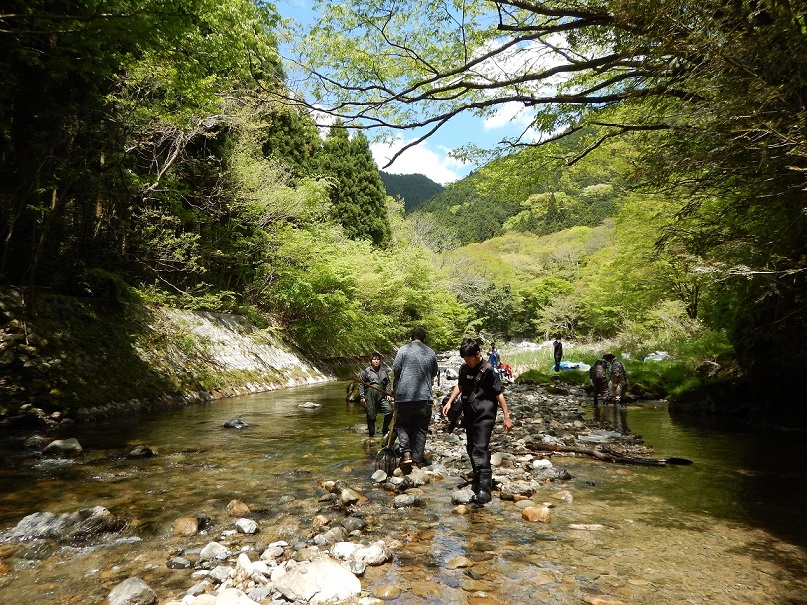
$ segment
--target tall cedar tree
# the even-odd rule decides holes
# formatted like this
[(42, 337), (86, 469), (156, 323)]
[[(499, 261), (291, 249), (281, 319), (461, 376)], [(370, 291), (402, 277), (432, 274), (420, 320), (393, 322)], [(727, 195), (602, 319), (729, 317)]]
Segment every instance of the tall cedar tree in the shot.
[(334, 181), (330, 194), (334, 218), (343, 228), (347, 236), (355, 240), (367, 239), (377, 246), (383, 248), (387, 246), (391, 237), (391, 229), (386, 209), (386, 193), (377, 167), (370, 152), (368, 140), (363, 134), (359, 133), (350, 138), (348, 131), (338, 122), (329, 131), (318, 160), (320, 172)]

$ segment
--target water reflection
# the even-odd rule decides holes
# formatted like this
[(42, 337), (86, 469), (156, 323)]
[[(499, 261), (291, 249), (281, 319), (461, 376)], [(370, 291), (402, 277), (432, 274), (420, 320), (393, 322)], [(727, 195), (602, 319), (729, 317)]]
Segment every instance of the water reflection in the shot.
[[(586, 408), (621, 432), (630, 430), (643, 436), (659, 458), (686, 457), (695, 461), (691, 467), (627, 467), (576, 457), (556, 457), (555, 464), (569, 469), (573, 479), (566, 485), (547, 484), (538, 497), (551, 501), (551, 492), (566, 488), (575, 494), (573, 503), (557, 501), (550, 524), (526, 524), (512, 502), (499, 501), (466, 515), (454, 514), (450, 494), (462, 481), (449, 477), (428, 487), (424, 508), (401, 511), (389, 506), (390, 495), (368, 483), (375, 459), (364, 450), (365, 433), (346, 430), (365, 421), (362, 408), (344, 403), (345, 383), (331, 383), (84, 425), (47, 438), (77, 437), (86, 455), (71, 461), (42, 460), (27, 453), (20, 440), (6, 436), (0, 443), (0, 528), (7, 528), (34, 511), (66, 512), (100, 504), (131, 520), (127, 533), (97, 548), (59, 548), (45, 562), (27, 561), (0, 590), (3, 601), (57, 602), (78, 594), (82, 603), (102, 603), (110, 587), (127, 574), (141, 575), (165, 597), (168, 590), (183, 592), (192, 584), (188, 572), (166, 570), (163, 561), (185, 542), (169, 535), (172, 520), (205, 512), (221, 527), (230, 521), (223, 512), (233, 497), (246, 501), (262, 524), (261, 541), (270, 541), (276, 531), (310, 532), (312, 511), (322, 510), (316, 480), (339, 477), (368, 491), (372, 504), (360, 512), (368, 520), (368, 540), (393, 537), (402, 541), (394, 565), (368, 571), (363, 587), (391, 581), (407, 590), (396, 603), (465, 603), (477, 580), (502, 602), (580, 603), (581, 591), (600, 590), (643, 605), (691, 601), (691, 595), (708, 595), (713, 586), (735, 586), (698, 603), (785, 603), (784, 598), (763, 598), (736, 587), (739, 574), (744, 586), (797, 594), (782, 578), (806, 578), (807, 523), (802, 517), (807, 472), (801, 463), (799, 435), (722, 428), (705, 421), (671, 419), (665, 405)], [(291, 495), (300, 508), (297, 517), (275, 511), (280, 498)], [(140, 444), (156, 449), (159, 456), (143, 459), (127, 458), (128, 451)], [(222, 428), (231, 418), (241, 418), (250, 426), (239, 430)], [(451, 567), (458, 556), (474, 562), (472, 569)], [(571, 528), (580, 524), (601, 527), (590, 532)], [(299, 407), (308, 401), (322, 406), (311, 409)]]
[(629, 433), (627, 417), (627, 408), (620, 405), (607, 404), (601, 405), (593, 406), (593, 416), (596, 421), (604, 423), (616, 431), (622, 433)]
[[(691, 467), (676, 469), (670, 467), (671, 473), (661, 476), (658, 493), (674, 502), (682, 511), (726, 518), (761, 526), (788, 540), (807, 547), (807, 522), (803, 515), (803, 504), (807, 499), (807, 466), (801, 463), (803, 456), (803, 434), (764, 427), (750, 427), (711, 417), (670, 417), (664, 404), (631, 408), (631, 428), (653, 447), (660, 458), (679, 456), (678, 452), (696, 462)], [(686, 489), (680, 489), (680, 470), (685, 473)]]

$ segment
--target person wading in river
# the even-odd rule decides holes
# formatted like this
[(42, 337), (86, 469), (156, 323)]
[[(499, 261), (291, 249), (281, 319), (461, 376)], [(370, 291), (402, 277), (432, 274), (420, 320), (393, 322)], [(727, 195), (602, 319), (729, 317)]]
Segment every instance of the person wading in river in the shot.
[(359, 388), (360, 402), (365, 408), (369, 437), (375, 437), (376, 419), (379, 412), (383, 415), (382, 435), (387, 435), (393, 414), (393, 398), (385, 395), (379, 391), (390, 392), (390, 380), (387, 371), (381, 367), (381, 354), (373, 351), (370, 361), (370, 365), (363, 370), (359, 377)]
[(593, 400), (594, 406), (598, 405), (600, 398), (604, 404), (608, 402), (608, 387), (607, 368), (608, 364), (606, 360), (602, 358), (596, 361), (590, 368), (589, 373), (590, 380), (593, 387)]
[(474, 339), (463, 339), (459, 352), (465, 363), (460, 367), (458, 383), (454, 388), (442, 409), (443, 416), (447, 416), (454, 400), (460, 396), (462, 404), (463, 422), (466, 432), (466, 448), (473, 470), (472, 488), (474, 492), (474, 503), (485, 504), (491, 500), (492, 480), (491, 458), (489, 448), (490, 441), (497, 414), (497, 404), (501, 407), (503, 414), (503, 423), (506, 431), (513, 430), (499, 375), (488, 361), (484, 363), (479, 345)]
[(398, 350), (393, 364), (393, 368), (397, 416), (395, 427), (401, 453), (400, 467), (404, 473), (410, 472), (413, 465), (422, 464), (428, 430), (432, 412), (433, 399), (432, 384), (439, 371), (436, 353), (425, 344), (426, 335), (423, 328), (417, 327), (411, 331), (410, 342), (404, 345)]
[(609, 364), (610, 379), (609, 390), (609, 398), (613, 401), (614, 405), (624, 405), (621, 400), (623, 395), (627, 389), (627, 376), (625, 368), (622, 362), (614, 355), (609, 353), (602, 356)]

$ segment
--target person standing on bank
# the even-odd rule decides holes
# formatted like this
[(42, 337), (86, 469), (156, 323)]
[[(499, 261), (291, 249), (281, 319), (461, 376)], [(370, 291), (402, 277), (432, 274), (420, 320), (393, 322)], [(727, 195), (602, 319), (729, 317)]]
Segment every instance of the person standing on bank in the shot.
[(369, 437), (375, 437), (376, 419), (379, 412), (383, 415), (382, 435), (387, 435), (393, 414), (393, 398), (379, 391), (390, 392), (390, 381), (387, 371), (381, 367), (381, 354), (373, 351), (370, 361), (370, 365), (363, 370), (359, 377), (359, 388), (360, 402), (365, 408)]
[(608, 353), (602, 357), (608, 362), (610, 373), (609, 398), (613, 401), (614, 405), (623, 405), (621, 401), (623, 395), (627, 389), (627, 374), (623, 363), (615, 355)]
[(413, 464), (418, 465), (422, 463), (428, 429), (431, 418), (433, 399), (432, 384), (439, 371), (436, 353), (425, 344), (426, 336), (423, 327), (415, 327), (410, 334), (410, 342), (404, 345), (398, 350), (393, 365), (397, 417), (395, 427), (401, 453), (400, 467), (406, 474), (410, 471)]
[(561, 336), (557, 335), (553, 344), (554, 363), (555, 362), (554, 369), (555, 373), (560, 371), (560, 364), (563, 357), (563, 347), (561, 339)]
[(506, 431), (512, 430), (512, 423), (504, 396), (500, 377), (488, 361), (484, 363), (479, 345), (475, 340), (465, 338), (462, 343), (459, 352), (465, 363), (460, 367), (458, 383), (452, 391), (442, 409), (443, 416), (447, 416), (452, 404), (457, 397), (461, 397), (463, 421), (467, 437), (466, 448), (473, 470), (473, 479), (474, 503), (485, 504), (491, 500), (492, 478), (491, 458), (489, 447), (491, 437), (497, 414), (497, 405), (502, 409), (504, 427)]

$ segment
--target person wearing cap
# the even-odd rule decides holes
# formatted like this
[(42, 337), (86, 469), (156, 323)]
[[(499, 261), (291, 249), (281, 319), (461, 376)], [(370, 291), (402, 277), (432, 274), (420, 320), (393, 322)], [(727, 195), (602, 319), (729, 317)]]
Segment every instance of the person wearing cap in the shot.
[(360, 402), (365, 408), (369, 437), (375, 437), (376, 420), (379, 412), (383, 415), (382, 436), (387, 434), (393, 415), (392, 397), (384, 394), (390, 392), (390, 379), (386, 370), (381, 367), (381, 355), (377, 352), (373, 352), (370, 359), (370, 365), (363, 370), (359, 377), (359, 388)]

